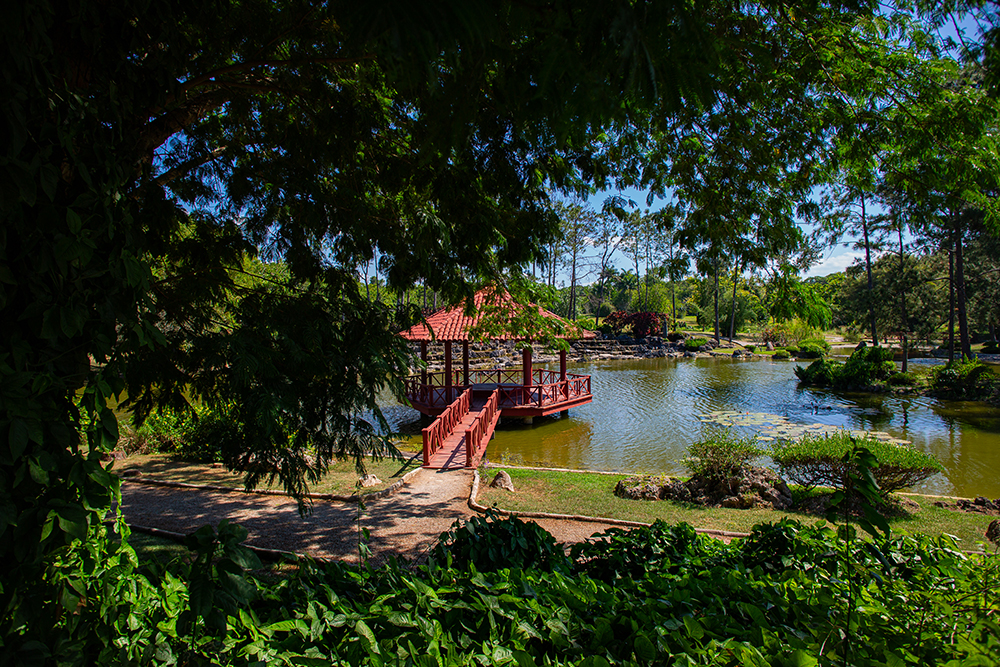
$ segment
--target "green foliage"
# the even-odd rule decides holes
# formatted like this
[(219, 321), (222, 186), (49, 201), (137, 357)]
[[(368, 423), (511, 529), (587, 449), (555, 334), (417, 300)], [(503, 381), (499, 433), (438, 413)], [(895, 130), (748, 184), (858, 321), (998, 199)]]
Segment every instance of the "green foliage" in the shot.
[(817, 359), (823, 357), (826, 353), (823, 348), (817, 345), (809, 343), (801, 343), (795, 355), (799, 358), (808, 359)]
[[(302, 562), (290, 577), (259, 579), (242, 572), (246, 602), (234, 609), (214, 600), (206, 616), (224, 615), (229, 626), (225, 638), (210, 624), (195, 638), (178, 616), (192, 613), (195, 571), (180, 562), (150, 578), (138, 594), (128, 591), (120, 601), (125, 609), (140, 602), (145, 614), (116, 618), (122, 640), (112, 644), (110, 631), (94, 662), (123, 664), (177, 661), (226, 665), (245, 664), (248, 658), (269, 663), (340, 664), (622, 664), (670, 664), (678, 660), (716, 666), (733, 665), (812, 664), (816, 659), (838, 664), (848, 649), (854, 664), (892, 664), (969, 664), (988, 659), (1000, 647), (995, 617), (1000, 604), (992, 593), (1000, 575), (996, 559), (969, 558), (950, 539), (905, 536), (879, 540), (877, 552), (864, 542), (843, 540), (829, 527), (786, 522), (755, 527), (749, 538), (728, 544), (696, 533), (689, 525), (667, 526), (661, 522), (634, 530), (612, 529), (572, 548), (569, 569), (552, 571), (501, 563), (487, 571), (449, 566), (437, 558), (424, 568), (404, 568), (392, 563), (379, 569), (355, 569), (340, 563)], [(482, 530), (498, 530), (497, 542), (510, 535), (507, 527), (491, 522)], [(223, 587), (216, 571), (212, 591)]]
[(140, 425), (134, 428), (127, 426), (123, 429), (117, 448), (128, 454), (167, 453), (179, 451), (187, 440), (195, 418), (192, 411), (181, 411), (165, 407), (153, 411)]
[(703, 346), (709, 343), (708, 339), (703, 337), (699, 337), (695, 338), (687, 338), (684, 342), (686, 350), (691, 351), (696, 351)]
[(621, 580), (638, 580), (656, 573), (676, 572), (688, 566), (692, 560), (698, 560), (715, 553), (711, 539), (698, 533), (686, 523), (671, 526), (658, 519), (651, 526), (634, 529), (612, 528), (584, 542), (573, 545), (571, 555), (576, 571), (585, 573), (590, 577), (611, 584)]
[(752, 461), (762, 456), (765, 452), (757, 446), (756, 438), (736, 438), (727, 431), (704, 440), (694, 443), (687, 448), (687, 456), (683, 462), (692, 476), (704, 477), (713, 481), (725, 480), (737, 473)]
[(895, 372), (895, 366), (892, 360), (894, 355), (893, 351), (886, 347), (866, 346), (855, 350), (842, 368), (838, 386), (864, 386), (873, 385), (876, 381), (886, 379), (891, 373)]
[(887, 380), (888, 384), (895, 386), (912, 386), (917, 385), (920, 381), (920, 376), (913, 372), (898, 372), (889, 376)]
[(815, 337), (813, 338), (805, 338), (798, 341), (800, 349), (808, 345), (817, 347), (821, 350), (823, 354), (828, 354), (831, 350), (831, 344), (822, 337)]
[(972, 397), (988, 395), (994, 386), (1000, 383), (1000, 379), (987, 363), (976, 360), (960, 360), (934, 368), (931, 373), (931, 387), (937, 391), (958, 397)]
[(808, 488), (819, 486), (829, 486), (839, 489), (845, 489), (850, 483), (850, 474), (857, 474), (857, 465), (844, 458), (858, 446), (864, 447), (873, 455), (876, 464), (870, 469), (882, 493), (886, 494), (912, 486), (944, 469), (932, 456), (903, 445), (884, 442), (869, 436), (858, 440), (845, 432), (821, 437), (806, 436), (798, 440), (782, 441), (774, 446), (771, 455), (782, 476), (790, 482)]
[(818, 359), (807, 367), (796, 366), (794, 371), (800, 382), (808, 386), (825, 387), (834, 386), (839, 378), (839, 374), (843, 364), (839, 362), (835, 362), (825, 359)]
[(792, 344), (785, 345), (783, 349), (793, 356), (799, 353), (799, 346)]
[(892, 350), (884, 347), (865, 346), (856, 349), (846, 363), (835, 362), (820, 358), (805, 368), (796, 366), (795, 372), (801, 383), (810, 386), (828, 386), (838, 388), (867, 387), (881, 381), (886, 381), (896, 373)]
[(457, 521), (450, 530), (442, 534), (439, 542), (431, 554), (440, 564), (462, 570), (472, 569), (476, 571), (490, 572), (505, 568), (532, 568), (544, 571), (563, 570), (568, 566), (563, 552), (550, 534), (533, 522), (526, 522), (514, 517), (500, 518), (490, 510), (485, 517), (474, 516), (467, 522)]
[(791, 354), (785, 349), (777, 349), (772, 356), (772, 359), (779, 360), (786, 360), (791, 359)]

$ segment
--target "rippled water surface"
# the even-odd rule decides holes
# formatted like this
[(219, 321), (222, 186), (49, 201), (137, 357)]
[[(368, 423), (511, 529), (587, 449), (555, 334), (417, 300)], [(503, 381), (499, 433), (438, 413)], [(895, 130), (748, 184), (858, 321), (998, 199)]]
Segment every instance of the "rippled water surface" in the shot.
[[(796, 424), (820, 424), (884, 432), (911, 442), (913, 446), (940, 459), (946, 470), (913, 490), (948, 495), (1000, 497), (1000, 409), (973, 402), (945, 402), (927, 398), (901, 398), (800, 389), (794, 376), (794, 362), (753, 361), (703, 358), (608, 361), (571, 365), (570, 372), (592, 375), (593, 403), (570, 410), (568, 418), (537, 418), (530, 427), (514, 420), (503, 420), (486, 457), (554, 467), (637, 472), (681, 472), (685, 447), (720, 427), (700, 421), (696, 416), (719, 410), (735, 410), (781, 416)], [(395, 406), (386, 410), (392, 424), (404, 432), (419, 435), (419, 415), (411, 409)], [(751, 434), (752, 429), (740, 426), (736, 431)]]

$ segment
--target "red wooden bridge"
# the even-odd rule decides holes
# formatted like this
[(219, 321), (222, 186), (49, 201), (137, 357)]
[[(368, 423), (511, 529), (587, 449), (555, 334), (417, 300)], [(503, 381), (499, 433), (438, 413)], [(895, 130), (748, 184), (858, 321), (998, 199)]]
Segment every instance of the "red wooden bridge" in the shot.
[[(560, 371), (532, 368), (532, 347), (528, 344), (522, 349), (522, 369), (471, 369), (469, 355), (470, 331), (477, 327), (492, 293), (500, 308), (515, 312), (518, 307), (508, 294), (482, 290), (474, 296), (475, 314), (467, 317), (463, 308), (456, 306), (442, 309), (427, 317), (426, 321), (400, 333), (405, 339), (420, 343), (422, 360), (426, 365), (429, 342), (436, 340), (444, 343), (444, 371), (424, 372), (403, 379), (405, 394), (412, 406), (425, 415), (437, 417), (435, 421), (423, 431), (425, 467), (476, 467), (485, 450), (500, 416), (522, 418), (529, 423), (534, 417), (549, 415), (591, 402), (591, 376), (567, 373), (566, 350), (559, 351)], [(552, 313), (532, 304), (527, 309), (536, 309), (540, 317), (559, 322), (568, 333), (561, 338), (594, 338), (593, 332), (582, 330)], [(452, 368), (452, 343), (462, 343), (462, 361), (460, 369)], [(495, 340), (531, 340), (531, 335), (496, 335)]]
[(500, 416), (498, 401), (500, 393), (498, 389), (493, 391), (482, 405), (476, 406), (473, 402), (473, 389), (465, 389), (458, 398), (447, 406), (429, 427), (423, 428), (423, 466), (436, 469), (459, 467), (477, 467), (491, 439)]

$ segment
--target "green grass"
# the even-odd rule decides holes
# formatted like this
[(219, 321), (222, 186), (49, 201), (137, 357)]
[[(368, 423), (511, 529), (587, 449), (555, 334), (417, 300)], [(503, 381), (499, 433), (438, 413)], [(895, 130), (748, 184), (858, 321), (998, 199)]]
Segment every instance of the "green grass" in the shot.
[[(613, 492), (616, 482), (626, 476), (576, 472), (550, 471), (529, 469), (505, 468), (511, 476), (517, 493), (511, 493), (481, 484), (478, 499), (481, 504), (519, 512), (543, 512), (580, 515), (650, 523), (659, 518), (671, 524), (685, 522), (697, 528), (742, 532), (748, 532), (755, 524), (775, 521), (788, 517), (810, 525), (820, 520), (816, 515), (795, 511), (778, 511), (766, 509), (748, 509), (708, 508), (687, 503), (668, 501), (638, 501), (619, 498)], [(934, 498), (922, 496), (906, 496), (920, 505), (920, 510), (909, 515), (888, 520), (893, 530), (932, 535), (949, 534), (960, 538), (962, 549), (977, 549), (977, 543), (984, 542), (983, 532), (992, 517), (951, 511), (933, 506)]]
[[(230, 472), (223, 467), (214, 467), (210, 464), (191, 462), (178, 459), (166, 454), (154, 454), (144, 455), (134, 454), (115, 464), (113, 472), (120, 474), (128, 470), (142, 471), (142, 479), (220, 486), (243, 489), (243, 474)], [(317, 483), (310, 485), (310, 492), (349, 495), (355, 493), (358, 476), (353, 461), (334, 462), (324, 477)], [(362, 490), (362, 495), (383, 489), (399, 480), (403, 475), (419, 466), (422, 462), (418, 455), (405, 452), (406, 460), (401, 462), (387, 459), (367, 462), (366, 466), (368, 473), (376, 475), (383, 483)], [(277, 480), (273, 485), (261, 484), (258, 489), (282, 490)]]
[(189, 557), (191, 553), (183, 544), (168, 538), (151, 535), (133, 530), (126, 541), (136, 552), (140, 563), (144, 563), (154, 559), (162, 563), (168, 563), (176, 559)]

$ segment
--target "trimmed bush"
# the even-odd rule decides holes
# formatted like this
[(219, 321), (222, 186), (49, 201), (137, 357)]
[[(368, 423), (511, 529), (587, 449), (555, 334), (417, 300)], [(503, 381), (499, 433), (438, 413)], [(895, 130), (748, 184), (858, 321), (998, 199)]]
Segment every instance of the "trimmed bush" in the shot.
[(843, 365), (842, 363), (834, 362), (824, 359), (819, 359), (806, 367), (797, 366), (794, 370), (796, 375), (802, 383), (811, 386), (824, 387), (833, 386), (837, 380), (840, 369)]
[(746, 345), (746, 349), (752, 353), (756, 352), (757, 348), (757, 346), (753, 344)]
[(799, 347), (795, 345), (788, 345), (783, 347), (789, 354), (794, 355), (798, 353), (799, 351)]
[(701, 337), (696, 338), (685, 339), (685, 349), (689, 351), (697, 351), (701, 347), (705, 345), (709, 342), (707, 338)]
[(783, 349), (778, 349), (773, 354), (772, 358), (778, 360), (786, 360), (791, 359), (791, 354), (787, 350)]
[(890, 349), (882, 347), (866, 347), (857, 348), (846, 363), (832, 362), (821, 358), (806, 368), (797, 367), (795, 372), (801, 383), (811, 386), (827, 386), (842, 388), (868, 386), (887, 379), (896, 372), (895, 365), (892, 360), (893, 354)]
[(755, 459), (764, 455), (764, 451), (757, 446), (755, 437), (736, 439), (727, 432), (690, 445), (687, 450), (688, 456), (683, 462), (693, 477), (701, 476), (713, 481), (728, 478), (737, 473)]
[(824, 349), (817, 345), (810, 343), (802, 343), (796, 356), (805, 359), (819, 359), (825, 355)]
[(850, 474), (854, 471), (851, 463), (844, 461), (845, 455), (857, 445), (867, 448), (878, 459), (878, 466), (872, 469), (872, 473), (883, 495), (909, 487), (943, 470), (941, 464), (931, 456), (904, 445), (884, 442), (870, 436), (856, 438), (847, 433), (840, 433), (822, 437), (806, 436), (798, 440), (779, 442), (772, 450), (771, 457), (777, 466), (782, 477), (807, 489), (819, 486), (829, 486), (840, 489), (846, 488)]
[(800, 348), (804, 348), (806, 345), (815, 346), (821, 349), (824, 354), (828, 354), (831, 349), (831, 344), (822, 338), (806, 338), (798, 342)]
[(933, 369), (931, 386), (936, 390), (960, 397), (968, 397), (981, 395), (989, 392), (993, 384), (998, 381), (997, 376), (987, 364), (978, 360), (965, 360), (950, 363)]
[(890, 375), (887, 381), (890, 385), (899, 386), (912, 386), (917, 384), (918, 380), (917, 374), (910, 372), (900, 372)]
[(884, 347), (865, 346), (855, 350), (842, 369), (838, 385), (846, 387), (855, 386), (866, 386), (874, 384), (880, 380), (884, 380), (895, 371), (895, 365), (892, 360), (894, 355), (891, 349)]

